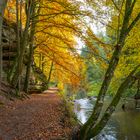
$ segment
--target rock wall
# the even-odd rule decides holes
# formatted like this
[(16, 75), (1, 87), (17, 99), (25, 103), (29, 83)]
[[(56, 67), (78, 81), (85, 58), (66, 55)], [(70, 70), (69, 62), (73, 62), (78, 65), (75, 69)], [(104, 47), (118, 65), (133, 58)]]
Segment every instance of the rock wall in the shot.
[(16, 39), (16, 31), (15, 29), (16, 25), (13, 25), (15, 24), (9, 22), (8, 20), (4, 19), (3, 25), (2, 36), (2, 41), (3, 57), (3, 68), (4, 72), (5, 72), (9, 71), (12, 66), (13, 63), (16, 55), (17, 54)]

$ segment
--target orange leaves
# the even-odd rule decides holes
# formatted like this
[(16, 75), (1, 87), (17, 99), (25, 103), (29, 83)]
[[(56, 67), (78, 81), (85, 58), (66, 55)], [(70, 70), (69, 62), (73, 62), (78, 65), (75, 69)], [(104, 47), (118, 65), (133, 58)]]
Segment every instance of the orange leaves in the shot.
[(52, 80), (56, 80), (56, 77), (58, 81), (64, 83), (69, 83), (73, 85), (79, 85), (80, 79), (81, 81), (80, 71), (81, 71), (80, 67), (84, 64), (79, 58), (74, 56), (69, 52), (65, 49), (54, 48), (45, 47), (37, 50), (38, 52), (43, 54), (46, 59), (47, 62), (45, 66), (46, 76), (48, 72), (47, 71), (49, 64), (49, 62), (53, 60), (54, 62), (54, 68), (52, 74)]
[[(7, 6), (7, 8), (5, 10), (5, 16), (7, 19), (11, 20), (16, 21), (16, 7), (15, 9), (16, 2), (12, 0), (10, 1), (8, 1)], [(9, 18), (10, 18), (11, 19), (9, 19)]]
[[(52, 72), (51, 81), (58, 81), (61, 83), (69, 83), (73, 85), (79, 85), (81, 79), (80, 72), (81, 71), (80, 67), (85, 64), (80, 60), (79, 55), (74, 51), (76, 44), (75, 36), (76, 34), (77, 26), (74, 21), (74, 15), (75, 5), (73, 5), (68, 1), (67, 0), (45, 1), (42, 0), (40, 14), (38, 17), (39, 21), (36, 28), (36, 32), (35, 36), (36, 40), (35, 43), (38, 44), (36, 50), (35, 48), (35, 53), (43, 54), (44, 58), (45, 59), (41, 62), (44, 63), (44, 71), (47, 76), (49, 71), (50, 62), (54, 61), (54, 67)], [(39, 63), (39, 59), (37, 55), (34, 55), (36, 64), (37, 63)]]
[[(16, 22), (16, 0), (8, 0), (7, 7), (5, 10), (5, 18), (13, 22)], [(24, 10), (25, 6), (24, 0), (21, 4), (19, 1), (18, 8), (20, 11), (21, 9), (21, 15), (18, 16), (21, 17), (22, 24), (24, 25), (26, 20), (25, 9)]]

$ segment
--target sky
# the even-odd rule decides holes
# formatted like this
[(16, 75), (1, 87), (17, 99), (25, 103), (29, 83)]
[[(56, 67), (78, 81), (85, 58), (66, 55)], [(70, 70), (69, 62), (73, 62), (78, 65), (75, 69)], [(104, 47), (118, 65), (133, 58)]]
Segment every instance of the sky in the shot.
[[(84, 17), (84, 22), (85, 20), (86, 26), (87, 24), (89, 28), (90, 27), (94, 34), (98, 36), (100, 34), (102, 34), (104, 37), (106, 34), (106, 26), (105, 26), (110, 19), (110, 17), (108, 13), (107, 14), (106, 11), (110, 10), (107, 8), (109, 7), (103, 6), (101, 6), (101, 7), (104, 12), (105, 10), (105, 15), (102, 15), (102, 19), (104, 19), (104, 21), (102, 21), (106, 24), (102, 24), (100, 21), (99, 23), (98, 14), (91, 6), (90, 8), (87, 4), (86, 6), (85, 0), (76, 0), (82, 2), (81, 10), (87, 10), (92, 12), (93, 18), (88, 17)], [(84, 43), (80, 38), (76, 37), (77, 45), (76, 44), (77, 52), (80, 53), (81, 53), (82, 46), (83, 47), (85, 46)], [(83, 32), (85, 32), (84, 30), (83, 28)]]

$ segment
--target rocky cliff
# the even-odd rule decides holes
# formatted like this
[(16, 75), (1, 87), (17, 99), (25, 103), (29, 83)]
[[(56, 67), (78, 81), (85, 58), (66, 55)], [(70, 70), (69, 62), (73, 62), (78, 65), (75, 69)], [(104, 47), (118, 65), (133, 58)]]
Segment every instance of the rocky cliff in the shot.
[(9, 71), (12, 66), (13, 63), (16, 55), (17, 54), (16, 39), (16, 28), (15, 30), (16, 25), (14, 23), (10, 23), (8, 20), (4, 19), (3, 25), (2, 36), (2, 40), (3, 56), (3, 69), (5, 72)]

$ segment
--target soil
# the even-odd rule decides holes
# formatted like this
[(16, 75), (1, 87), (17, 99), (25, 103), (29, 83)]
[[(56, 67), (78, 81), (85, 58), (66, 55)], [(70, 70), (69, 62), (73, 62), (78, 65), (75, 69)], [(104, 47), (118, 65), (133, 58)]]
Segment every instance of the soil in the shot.
[(30, 95), (30, 99), (27, 99), (23, 101), (19, 100), (12, 101), (12, 102), (5, 100), (5, 105), (1, 105), (0, 108), (0, 140), (69, 140), (72, 130), (73, 129), (69, 121), (69, 119), (66, 115), (62, 98), (58, 95), (57, 90), (58, 89), (51, 89), (41, 94), (34, 94)]

